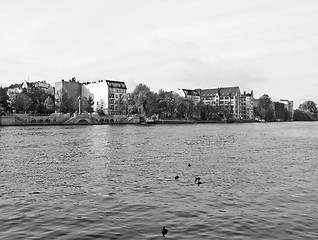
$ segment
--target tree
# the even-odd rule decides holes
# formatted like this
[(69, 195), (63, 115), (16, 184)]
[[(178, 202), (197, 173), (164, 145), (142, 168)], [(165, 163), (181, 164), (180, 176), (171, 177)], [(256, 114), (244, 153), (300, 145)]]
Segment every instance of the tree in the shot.
[(317, 119), (313, 116), (311, 112), (307, 110), (303, 110), (297, 109), (294, 111), (294, 115), (293, 120), (296, 121), (316, 121)]
[(269, 95), (265, 94), (259, 98), (259, 103), (257, 107), (256, 106), (255, 116), (260, 116), (260, 118), (268, 122), (269, 121), (274, 121), (275, 119), (275, 114), (273, 106), (273, 104)]
[(88, 101), (88, 105), (87, 112), (92, 113), (94, 110), (94, 101), (92, 97), (90, 96), (89, 95)]
[(98, 106), (97, 104), (97, 108), (96, 110), (99, 116), (103, 116), (106, 115), (105, 112), (105, 104), (104, 100), (101, 99), (99, 102)]
[(30, 111), (33, 103), (32, 99), (24, 92), (21, 92), (17, 97), (13, 104), (14, 108), (19, 112), (23, 112)]
[(82, 97), (81, 100), (82, 107), (81, 105), (81, 107), (83, 112), (93, 113), (92, 112), (94, 111), (93, 107), (94, 103), (93, 99), (90, 95), (88, 99), (86, 97)]
[(45, 101), (50, 95), (53, 99), (53, 96), (48, 93), (44, 90), (33, 85), (31, 85), (31, 86), (26, 92), (27, 95), (32, 99), (33, 103), (30, 110), (33, 112), (38, 113), (47, 113), (47, 110), (44, 104)]
[(0, 112), (1, 110), (1, 109), (5, 111), (8, 111), (9, 109), (9, 97), (7, 93), (6, 89), (5, 89), (1, 87), (0, 88)]
[(175, 117), (175, 116), (179, 102), (180, 102), (180, 96), (177, 94), (171, 91), (169, 92), (167, 92), (163, 90), (159, 90), (159, 92), (157, 96), (157, 106), (156, 113), (159, 114), (160, 118), (170, 118)]
[(309, 111), (312, 115), (312, 116), (318, 120), (318, 115), (317, 104), (314, 102), (310, 100), (307, 101), (305, 101), (302, 105), (301, 103), (298, 109), (304, 111)]
[(56, 103), (55, 105), (57, 110), (62, 113), (74, 113), (76, 110), (76, 106), (74, 106), (72, 98), (70, 98), (66, 92), (62, 89), (56, 93), (56, 97), (55, 99)]
[(142, 116), (147, 116), (147, 109), (149, 106), (150, 95), (152, 94), (149, 87), (147, 85), (140, 83), (140, 85), (139, 83), (131, 94), (132, 103), (139, 113), (141, 113)]
[(43, 104), (45, 108), (45, 111), (48, 113), (53, 113), (54, 111), (54, 104), (53, 100), (49, 95), (44, 102)]

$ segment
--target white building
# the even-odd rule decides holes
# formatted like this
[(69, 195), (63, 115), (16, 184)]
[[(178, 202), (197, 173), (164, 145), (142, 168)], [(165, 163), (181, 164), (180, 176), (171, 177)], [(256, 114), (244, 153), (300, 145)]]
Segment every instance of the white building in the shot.
[(189, 99), (190, 99), (196, 104), (200, 102), (200, 97), (199, 93), (195, 90), (185, 89), (179, 89), (175, 92), (180, 96), (184, 98)]
[(119, 81), (107, 80), (100, 80), (95, 82), (87, 82), (83, 83), (82, 88), (82, 96), (87, 98), (91, 97), (94, 101), (94, 108), (95, 113), (99, 109), (103, 110), (105, 114), (112, 115), (125, 115), (127, 112), (127, 88), (124, 82)]

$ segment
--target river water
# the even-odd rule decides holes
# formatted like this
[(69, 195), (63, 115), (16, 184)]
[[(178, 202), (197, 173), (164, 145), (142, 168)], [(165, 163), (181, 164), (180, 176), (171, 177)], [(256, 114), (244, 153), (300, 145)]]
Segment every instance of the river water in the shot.
[[(318, 122), (307, 123), (292, 122), (284, 123), (162, 125), (145, 126), (133, 125), (57, 126), (0, 127), (0, 239), (162, 239), (161, 229), (164, 225), (169, 230), (166, 239), (318, 239), (318, 233), (318, 156)], [(198, 186), (194, 176), (200, 176), (202, 184)]]

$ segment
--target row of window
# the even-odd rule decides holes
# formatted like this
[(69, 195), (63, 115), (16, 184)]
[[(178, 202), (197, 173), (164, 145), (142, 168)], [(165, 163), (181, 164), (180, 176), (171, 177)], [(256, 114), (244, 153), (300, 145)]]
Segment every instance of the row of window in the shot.
[(110, 93), (109, 96), (110, 99), (114, 98), (118, 99), (119, 98), (123, 98), (126, 96), (122, 94), (116, 94)]
[(114, 92), (119, 93), (126, 93), (126, 90), (124, 89), (113, 88), (109, 88), (109, 92), (114, 93)]

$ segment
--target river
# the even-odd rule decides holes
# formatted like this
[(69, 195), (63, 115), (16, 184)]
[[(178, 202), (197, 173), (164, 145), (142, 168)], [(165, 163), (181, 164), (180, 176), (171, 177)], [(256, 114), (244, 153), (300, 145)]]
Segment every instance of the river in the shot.
[[(155, 125), (151, 126), (129, 125), (47, 126), (0, 127), (0, 239), (162, 239), (161, 229), (164, 225), (168, 230), (167, 239), (314, 239), (318, 239), (318, 156), (318, 122), (290, 122), (283, 123), (213, 124)], [(198, 186), (195, 176), (200, 176), (202, 184)]]

